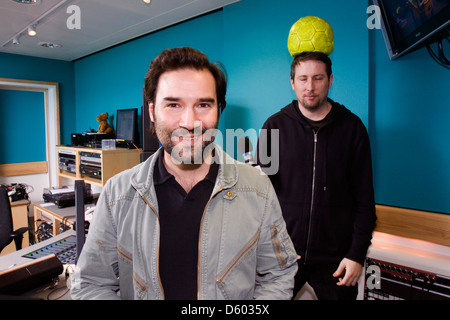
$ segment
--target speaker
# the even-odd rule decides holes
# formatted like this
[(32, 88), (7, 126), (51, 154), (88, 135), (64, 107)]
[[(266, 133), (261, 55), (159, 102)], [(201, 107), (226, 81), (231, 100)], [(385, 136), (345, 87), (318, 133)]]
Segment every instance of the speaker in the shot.
[(52, 282), (52, 279), (58, 277), (63, 271), (63, 265), (54, 254), (51, 254), (39, 259), (31, 261), (31, 262), (20, 266), (5, 270), (0, 271), (0, 295), (18, 295), (26, 292), (43, 285)]

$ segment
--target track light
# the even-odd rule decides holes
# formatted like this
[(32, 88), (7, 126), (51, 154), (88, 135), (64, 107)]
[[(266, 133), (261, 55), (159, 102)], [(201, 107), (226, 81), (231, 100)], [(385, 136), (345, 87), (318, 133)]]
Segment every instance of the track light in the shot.
[(13, 42), (14, 45), (19, 45), (20, 44), (19, 37), (17, 36), (15, 37), (14, 37), (12, 42)]
[(36, 35), (36, 27), (34, 25), (30, 25), (28, 28), (28, 35), (33, 37), (34, 36)]

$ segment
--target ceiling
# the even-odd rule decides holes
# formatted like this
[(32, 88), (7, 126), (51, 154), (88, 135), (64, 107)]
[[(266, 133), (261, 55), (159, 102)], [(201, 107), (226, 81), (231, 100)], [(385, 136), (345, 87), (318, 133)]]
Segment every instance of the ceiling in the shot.
[[(149, 5), (140, 0), (38, 0), (32, 4), (19, 3), (14, 0), (0, 0), (0, 52), (62, 60), (72, 61), (121, 43), (220, 8), (241, 0), (152, 0)], [(37, 35), (31, 38), (27, 33), (28, 26), (36, 24)], [(60, 46), (46, 47), (41, 43), (52, 43)], [(18, 35), (19, 44), (13, 44), (13, 38)]]

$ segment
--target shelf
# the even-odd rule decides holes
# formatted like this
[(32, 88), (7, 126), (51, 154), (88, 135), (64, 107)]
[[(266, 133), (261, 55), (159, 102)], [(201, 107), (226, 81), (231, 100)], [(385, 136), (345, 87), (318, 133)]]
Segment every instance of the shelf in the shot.
[[(80, 179), (84, 180), (87, 183), (103, 187), (108, 179), (120, 172), (130, 168), (136, 165), (140, 162), (140, 157), (139, 150), (135, 149), (127, 149), (119, 148), (108, 150), (89, 148), (84, 148), (61, 146), (56, 147), (59, 160), (59, 155), (63, 155), (66, 157), (71, 157), (66, 154), (72, 154), (75, 165), (71, 167), (71, 171), (61, 169), (58, 165), (57, 174), (59, 178)], [(93, 171), (86, 167), (86, 162), (90, 162), (95, 165), (91, 166), (99, 168)], [(80, 166), (83, 161), (84, 170), (81, 170)], [(87, 170), (90, 173), (83, 172)], [(99, 176), (95, 176), (96, 172)], [(86, 159), (91, 160), (93, 161), (87, 161)]]

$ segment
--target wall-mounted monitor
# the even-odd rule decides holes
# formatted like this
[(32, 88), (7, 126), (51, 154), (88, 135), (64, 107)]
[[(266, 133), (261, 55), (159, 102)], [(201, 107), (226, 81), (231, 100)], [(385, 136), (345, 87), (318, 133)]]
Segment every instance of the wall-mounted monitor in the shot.
[(449, 36), (448, 29), (450, 26), (450, 0), (374, 0), (374, 4), (380, 8), (381, 16), (381, 25), (383, 34), (388, 51), (390, 59), (393, 60), (405, 54), (421, 47), (427, 44)]
[(133, 144), (137, 146), (139, 145), (138, 120), (138, 108), (132, 108), (130, 109), (117, 109), (116, 128), (116, 139), (123, 140), (127, 143)]

